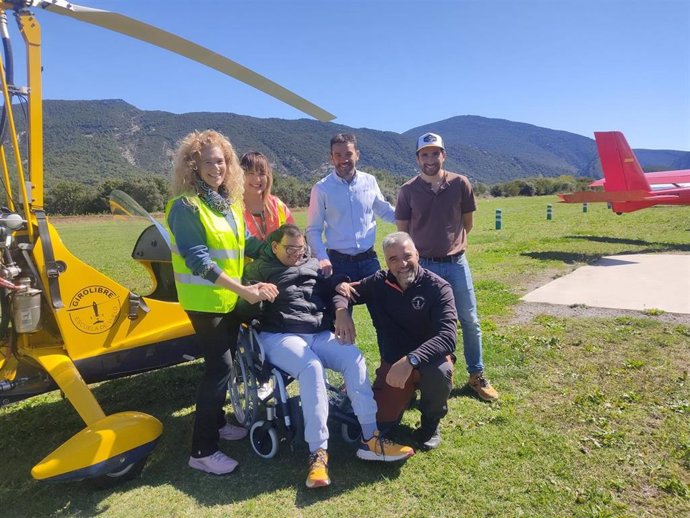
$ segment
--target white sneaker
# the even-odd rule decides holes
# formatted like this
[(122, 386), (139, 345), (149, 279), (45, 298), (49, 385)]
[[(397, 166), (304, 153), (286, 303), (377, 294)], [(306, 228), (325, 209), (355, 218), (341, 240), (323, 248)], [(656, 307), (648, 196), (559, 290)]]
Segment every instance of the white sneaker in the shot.
[(223, 427), (219, 429), (219, 435), (220, 439), (231, 441), (240, 440), (246, 437), (248, 433), (247, 429), (243, 427), (233, 425), (227, 422)]
[(272, 378), (267, 381), (259, 386), (257, 390), (257, 395), (260, 400), (263, 401), (273, 394), (274, 387)]
[(188, 463), (191, 468), (195, 469), (216, 475), (223, 475), (231, 473), (237, 466), (238, 462), (222, 453), (221, 451), (217, 451), (209, 456), (200, 458), (190, 457)]

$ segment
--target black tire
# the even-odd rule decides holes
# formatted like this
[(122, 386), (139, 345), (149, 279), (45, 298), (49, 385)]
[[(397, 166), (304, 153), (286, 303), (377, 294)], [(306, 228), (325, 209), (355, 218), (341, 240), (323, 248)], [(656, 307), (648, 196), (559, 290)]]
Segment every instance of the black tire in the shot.
[(127, 481), (137, 478), (141, 473), (149, 456), (147, 456), (137, 461), (129, 464), (113, 472), (97, 477), (88, 480), (88, 484), (94, 488), (94, 489), (101, 490), (112, 488)]
[(257, 421), (252, 426), (250, 430), (250, 440), (252, 448), (256, 454), (265, 459), (271, 459), (277, 454), (279, 445), (278, 433), (274, 425), (266, 426), (266, 421)]
[(361, 429), (359, 425), (355, 423), (343, 422), (341, 424), (341, 435), (344, 441), (349, 444), (353, 444), (358, 443), (361, 439)]

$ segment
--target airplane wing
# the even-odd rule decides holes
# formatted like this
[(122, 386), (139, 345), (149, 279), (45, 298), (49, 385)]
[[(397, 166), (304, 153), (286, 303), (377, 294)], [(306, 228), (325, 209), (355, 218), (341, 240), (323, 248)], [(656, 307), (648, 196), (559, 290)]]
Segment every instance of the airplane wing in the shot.
[(658, 184), (675, 184), (690, 183), (690, 170), (678, 170), (674, 171), (663, 171), (647, 173), (645, 175), (649, 183), (653, 185)]
[[(690, 183), (690, 170), (676, 170), (674, 171), (664, 171), (645, 173), (645, 177), (650, 185), (667, 184), (681, 184)], [(603, 186), (606, 179), (599, 179), (588, 185), (591, 187)]]

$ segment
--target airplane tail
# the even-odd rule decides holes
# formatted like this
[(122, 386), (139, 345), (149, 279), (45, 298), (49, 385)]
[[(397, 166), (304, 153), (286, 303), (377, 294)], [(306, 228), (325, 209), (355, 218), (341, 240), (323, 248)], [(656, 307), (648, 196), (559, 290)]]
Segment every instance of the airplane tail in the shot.
[(642, 168), (622, 133), (618, 132), (595, 132), (595, 138), (604, 176), (604, 190), (608, 192), (629, 191), (651, 191), (651, 187), (645, 176)]
[[(564, 203), (608, 202), (612, 210), (618, 214), (627, 213), (657, 205), (690, 205), (690, 188), (680, 186), (690, 182), (690, 170), (667, 171), (645, 174), (641, 166), (622, 133), (615, 132), (595, 132), (595, 139), (604, 175), (603, 179), (591, 183), (590, 187), (604, 187), (604, 191), (582, 191), (569, 194), (558, 194)], [(651, 184), (657, 185), (657, 189), (653, 190)], [(672, 188), (662, 187), (671, 184)]]

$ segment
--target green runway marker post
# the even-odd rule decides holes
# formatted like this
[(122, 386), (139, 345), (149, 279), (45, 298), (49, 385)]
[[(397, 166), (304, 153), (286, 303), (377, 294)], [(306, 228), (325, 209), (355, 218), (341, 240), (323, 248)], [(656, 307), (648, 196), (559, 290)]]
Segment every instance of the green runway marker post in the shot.
[(501, 230), (502, 226), (502, 210), (500, 209), (496, 209), (495, 214), (495, 229), (497, 230)]
[(546, 219), (548, 220), (552, 220), (553, 218), (553, 208), (552, 204), (547, 204)]

